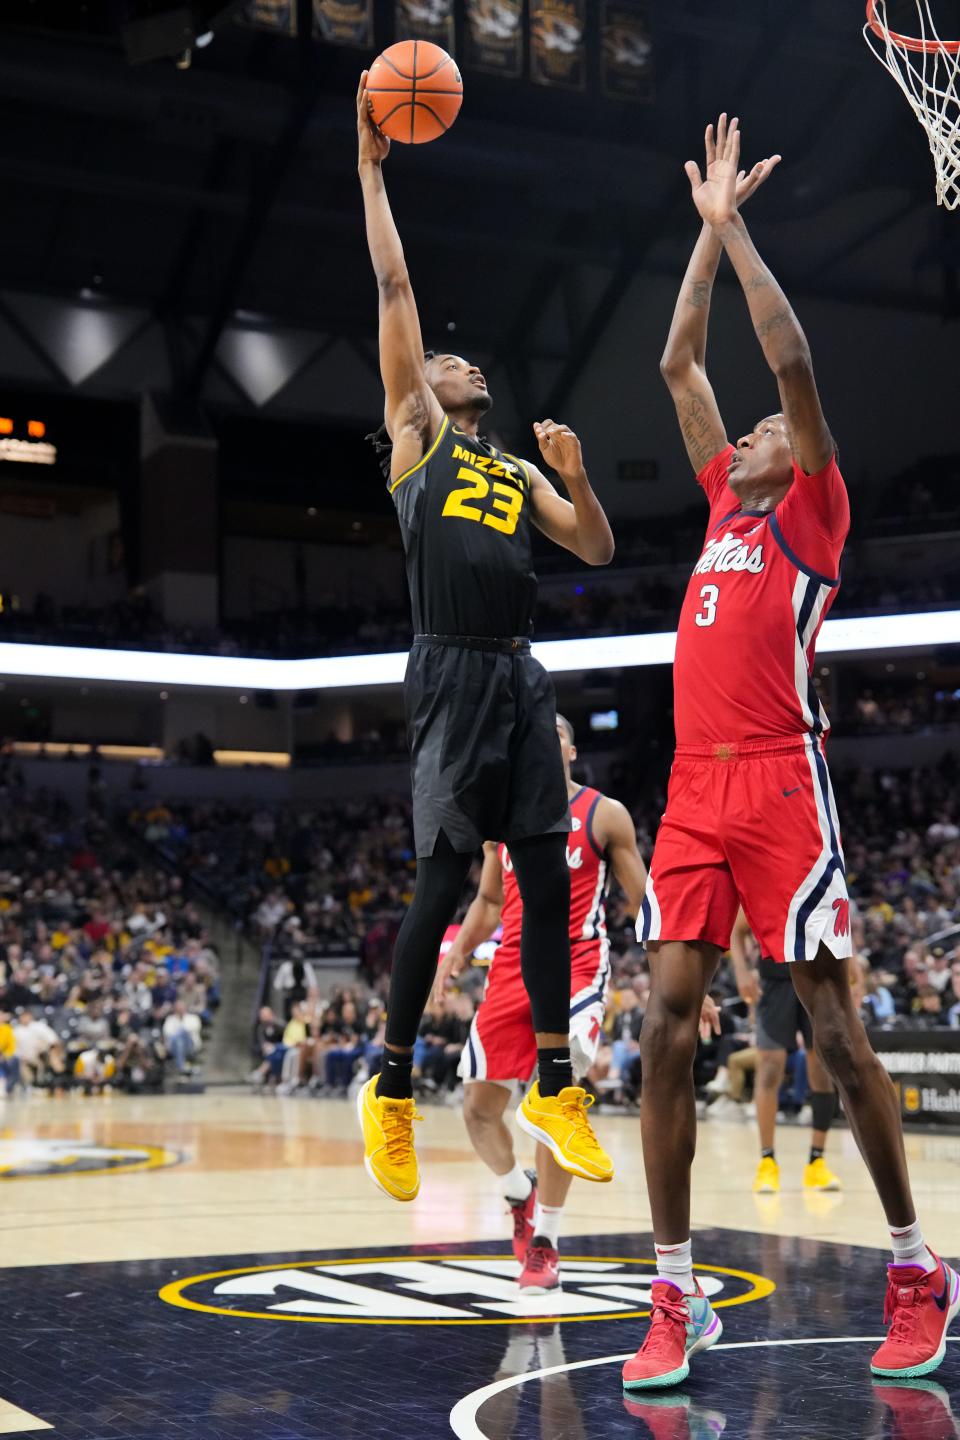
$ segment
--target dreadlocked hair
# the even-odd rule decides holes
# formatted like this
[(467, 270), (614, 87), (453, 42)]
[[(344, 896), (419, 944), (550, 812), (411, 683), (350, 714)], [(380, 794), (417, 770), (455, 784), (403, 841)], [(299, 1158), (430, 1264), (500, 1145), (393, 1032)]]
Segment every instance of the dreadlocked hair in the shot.
[[(384, 422), (374, 431), (364, 436), (365, 440), (373, 446), (382, 473), (386, 481), (390, 479), (393, 445)], [(426, 364), (435, 357), (435, 352), (431, 350), (425, 350), (423, 359)]]

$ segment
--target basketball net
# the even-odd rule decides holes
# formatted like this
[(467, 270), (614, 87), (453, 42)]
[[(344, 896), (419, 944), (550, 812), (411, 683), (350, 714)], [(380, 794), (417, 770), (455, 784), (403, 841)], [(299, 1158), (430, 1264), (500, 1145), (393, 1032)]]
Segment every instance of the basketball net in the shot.
[(960, 40), (944, 41), (939, 37), (931, 10), (930, 0), (914, 0), (918, 17), (916, 34), (907, 36), (890, 29), (887, 19), (887, 0), (867, 0), (864, 36), (875, 56), (896, 81), (926, 133), (935, 168), (937, 203), (952, 211), (960, 203)]

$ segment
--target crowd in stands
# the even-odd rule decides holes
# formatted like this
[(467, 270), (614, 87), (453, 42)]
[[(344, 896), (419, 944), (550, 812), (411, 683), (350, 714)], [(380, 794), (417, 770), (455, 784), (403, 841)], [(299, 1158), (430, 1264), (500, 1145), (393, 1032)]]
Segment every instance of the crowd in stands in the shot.
[(123, 599), (99, 606), (59, 605), (47, 594), (38, 594), (32, 609), (8, 605), (0, 612), (0, 639), (5, 641), (211, 654), (293, 658), (399, 650), (409, 647), (411, 633), (408, 607), (392, 604), (373, 592), (365, 604), (337, 603), (291, 610), (270, 610), (248, 619), (225, 621), (217, 626), (174, 624), (166, 620), (145, 592), (137, 589)]
[[(412, 895), (415, 867), (408, 803), (384, 796), (272, 809), (238, 803), (142, 804), (127, 815), (124, 833), (110, 827), (94, 765), (82, 820), (52, 794), (23, 790), (19, 771), (6, 760), (0, 774), (0, 1082), (94, 1087), (107, 1081), (139, 1089), (196, 1065), (218, 1001), (218, 967), (193, 895), (223, 910), (270, 952), (271, 977), (258, 1027), (254, 1072), (263, 1084), (341, 1093), (380, 1063), (387, 975), (397, 929)], [(934, 768), (838, 770), (835, 779), (850, 890), (858, 1001), (866, 1018), (880, 1026), (960, 1028), (960, 766), (949, 756)], [(591, 1080), (603, 1090), (627, 1099), (636, 1091), (638, 1038), (649, 987), (647, 964), (621, 897), (614, 893), (607, 908), (613, 971), (605, 1048)], [(443, 1096), (457, 1093), (457, 1065), (483, 985), (484, 969), (476, 965), (424, 1019), (416, 1059), (420, 1089)], [(751, 1020), (726, 970), (716, 988), (725, 1023), (726, 1057), (749, 1040)], [(649, 857), (664, 797), (651, 791), (633, 808), (642, 851)], [(335, 961), (356, 971), (355, 985), (329, 987), (324, 965)], [(719, 1061), (705, 1046), (701, 1078)]]
[[(336, 808), (292, 812), (269, 825), (260, 813), (257, 840), (244, 846), (242, 866), (223, 865), (232, 852), (222, 843), (213, 850), (215, 814), (203, 807), (179, 817), (181, 857), (190, 856), (230, 891), (252, 930), (283, 958), (272, 974), (272, 1007), (261, 1012), (257, 1041), (259, 1082), (338, 1093), (378, 1066), (383, 1040), (383, 1010), (392, 941), (412, 889), (413, 862), (408, 813), (402, 804), (356, 800), (342, 817)], [(835, 777), (850, 892), (856, 995), (866, 1022), (879, 1027), (960, 1028), (960, 767), (953, 756), (928, 769), (841, 770)], [(603, 1091), (628, 1100), (639, 1085), (639, 1035), (649, 990), (649, 970), (621, 896), (614, 892), (607, 908), (613, 972), (607, 1020), (608, 1042), (590, 1079)], [(424, 1020), (415, 1060), (422, 1090), (455, 1094), (459, 1058), (486, 973), (477, 965)], [(703, 1083), (734, 1049), (750, 1043), (752, 1017), (738, 1002), (731, 968), (723, 967), (714, 993), (724, 1015), (721, 1042), (704, 1042), (697, 1072)], [(353, 947), (361, 980), (348, 991), (326, 992), (316, 937), (319, 917), (327, 917), (326, 933)], [(634, 810), (642, 854), (650, 855), (663, 797), (654, 796)], [(230, 823), (240, 831), (253, 829), (254, 813), (234, 811)]]
[(852, 703), (835, 707), (832, 716), (834, 732), (838, 734), (902, 734), (943, 729), (960, 723), (960, 689), (942, 689), (929, 682), (919, 682), (909, 687), (895, 686), (863, 688)]
[(357, 956), (368, 974), (375, 975), (387, 970), (397, 928), (412, 895), (415, 872), (409, 801), (366, 798), (276, 809), (219, 802), (171, 805), (162, 803), (131, 811), (127, 822), (134, 833), (159, 850), (183, 877), (221, 907), (257, 942), (269, 945), (275, 958)]
[(0, 773), (0, 1087), (8, 1092), (26, 1086), (92, 1090), (109, 1083), (131, 1090), (162, 1088), (169, 1075), (190, 1073), (200, 1066), (203, 1044), (219, 1002), (218, 962), (195, 906), (186, 897), (181, 880), (160, 865), (143, 863), (94, 806), (81, 821), (54, 795), (19, 788), (15, 771), (4, 765)]
[[(215, 627), (176, 625), (166, 621), (144, 590), (134, 590), (126, 598), (97, 607), (58, 604), (48, 594), (38, 594), (31, 609), (7, 604), (0, 613), (0, 640), (288, 658), (404, 650), (411, 642), (409, 607), (373, 590), (364, 602), (336, 601), (291, 609), (273, 609), (245, 619), (224, 619)], [(700, 530), (682, 548), (675, 567), (664, 571), (664, 554), (647, 556), (650, 571), (624, 583), (613, 575), (595, 576), (573, 575), (562, 587), (552, 580), (542, 586), (534, 625), (539, 639), (610, 634), (673, 628), (684, 596), (689, 561), (700, 542)], [(897, 576), (860, 563), (848, 568), (833, 611), (834, 616), (933, 609), (960, 601), (960, 574)], [(619, 564), (630, 564), (630, 556), (618, 551)]]

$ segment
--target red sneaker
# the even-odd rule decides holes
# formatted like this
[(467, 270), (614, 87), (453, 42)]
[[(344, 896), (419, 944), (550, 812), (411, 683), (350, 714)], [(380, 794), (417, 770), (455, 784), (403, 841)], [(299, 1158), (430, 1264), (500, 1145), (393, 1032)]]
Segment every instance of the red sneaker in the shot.
[(530, 1180), (532, 1188), (526, 1200), (514, 1203), (508, 1199), (513, 1220), (513, 1249), (516, 1260), (523, 1265), (533, 1237), (534, 1217), (537, 1198), (537, 1180), (536, 1173), (529, 1170), (525, 1172)]
[(943, 1386), (932, 1380), (917, 1378), (884, 1383), (876, 1380), (872, 1383), (874, 1392), (888, 1408), (892, 1422), (889, 1440), (917, 1440), (918, 1436), (929, 1436), (931, 1440), (941, 1437), (955, 1437), (957, 1432), (949, 1395)]
[(698, 1284), (695, 1293), (688, 1295), (671, 1282), (658, 1280), (653, 1283), (650, 1328), (643, 1344), (635, 1356), (624, 1365), (622, 1375), (624, 1388), (629, 1391), (671, 1386), (679, 1383), (689, 1375), (689, 1357), (714, 1346), (722, 1336), (722, 1325)]
[(651, 1440), (714, 1440), (726, 1431), (727, 1417), (721, 1412), (703, 1407), (683, 1391), (671, 1390), (665, 1393), (653, 1392), (634, 1395), (628, 1392), (623, 1395), (623, 1405), (628, 1414), (645, 1422)]
[(547, 1293), (561, 1288), (559, 1269), (559, 1254), (549, 1241), (541, 1237), (535, 1237), (530, 1244), (525, 1258), (524, 1267), (519, 1280), (519, 1289), (523, 1295), (538, 1295)]
[(895, 1378), (910, 1378), (926, 1375), (938, 1368), (944, 1358), (947, 1328), (960, 1310), (960, 1276), (936, 1256), (937, 1264), (933, 1271), (925, 1272), (917, 1265), (889, 1265), (884, 1321), (889, 1326), (887, 1338), (872, 1357), (871, 1370), (874, 1375)]

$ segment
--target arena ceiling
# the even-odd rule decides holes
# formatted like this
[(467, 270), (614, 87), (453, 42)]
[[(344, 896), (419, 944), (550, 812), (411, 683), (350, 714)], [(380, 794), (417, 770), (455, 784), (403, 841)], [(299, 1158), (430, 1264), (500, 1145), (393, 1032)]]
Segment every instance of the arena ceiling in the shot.
[[(5, 203), (0, 233), (0, 376), (6, 380), (106, 397), (169, 389), (194, 402), (280, 416), (368, 418), (378, 402), (375, 293), (364, 244), (355, 152), (354, 91), (368, 54), (249, 31), (221, 3), (197, 7), (214, 27), (214, 39), (181, 70), (169, 60), (130, 65), (114, 22), (131, 5), (7, 0), (0, 57), (0, 175)], [(934, 207), (932, 169), (922, 131), (860, 37), (860, 0), (790, 5), (783, 0), (652, 0), (656, 102), (631, 106), (467, 74), (464, 113), (448, 139), (416, 150), (393, 147), (387, 181), (418, 292), (425, 338), (471, 355), (510, 393), (517, 416), (559, 411), (638, 273), (680, 276), (693, 230), (683, 159), (700, 154), (704, 122), (725, 107), (742, 115), (745, 162), (779, 149), (785, 164), (752, 214), (757, 239), (794, 298), (819, 297), (953, 319), (959, 314), (960, 221)], [(389, 6), (377, 0), (378, 35), (389, 40)]]

